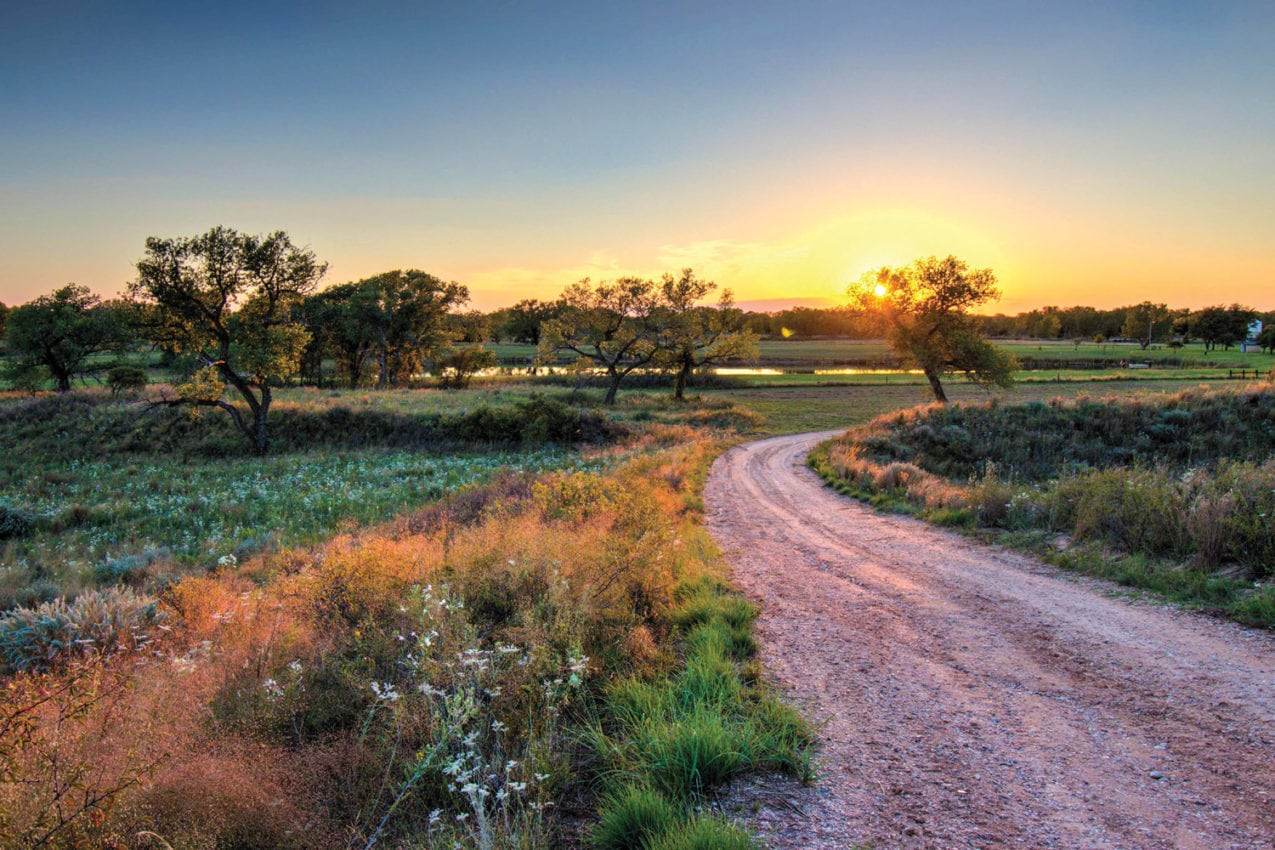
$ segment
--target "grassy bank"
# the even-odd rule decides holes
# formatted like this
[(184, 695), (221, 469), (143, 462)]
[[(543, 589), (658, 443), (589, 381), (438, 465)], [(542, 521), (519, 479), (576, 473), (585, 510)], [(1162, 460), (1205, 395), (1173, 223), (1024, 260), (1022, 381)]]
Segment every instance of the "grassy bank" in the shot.
[(1036, 551), (1052, 561), (1255, 625), (1275, 629), (1275, 585), (1270, 584), (1275, 557), (1275, 473), (1275, 391), (1267, 383), (1240, 390), (1194, 389), (1171, 395), (1006, 404), (931, 406), (884, 416), (818, 448), (810, 457), (811, 466), (841, 492), (953, 526), (979, 530), (997, 540)]

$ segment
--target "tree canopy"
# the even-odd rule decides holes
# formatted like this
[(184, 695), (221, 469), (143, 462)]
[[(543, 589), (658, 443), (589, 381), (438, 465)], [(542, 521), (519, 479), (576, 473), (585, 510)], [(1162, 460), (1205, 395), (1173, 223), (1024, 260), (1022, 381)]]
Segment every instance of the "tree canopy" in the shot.
[(122, 347), (128, 340), (127, 323), (118, 305), (105, 304), (86, 287), (71, 283), (29, 303), (12, 309), (7, 322), (8, 349), (14, 360), (12, 367), (16, 377), (43, 369), (51, 376), (57, 389), (64, 392), (70, 389), (72, 380), (98, 371), (104, 365), (91, 360), (95, 355)]
[(660, 296), (655, 282), (634, 277), (594, 283), (587, 278), (566, 288), (560, 300), (561, 308), (558, 317), (547, 321), (541, 329), (539, 352), (541, 360), (547, 360), (562, 350), (578, 354), (580, 364), (591, 362), (603, 369), (609, 379), (604, 404), (614, 404), (621, 380), (635, 370), (651, 364), (658, 351)]
[(756, 358), (758, 353), (758, 335), (746, 328), (746, 318), (743, 312), (735, 307), (731, 291), (725, 290), (716, 306), (700, 304), (716, 287), (715, 283), (698, 279), (692, 269), (686, 267), (678, 277), (665, 273), (659, 287), (662, 314), (655, 363), (674, 371), (674, 397), (682, 400), (688, 379), (693, 371), (727, 359)]
[(306, 353), (307, 373), (315, 370), (325, 355), (335, 358), (340, 374), (352, 387), (360, 385), (367, 367), (374, 367), (378, 387), (397, 387), (406, 384), (427, 360), (444, 353), (454, 339), (465, 335), (464, 322), (473, 322), (473, 317), (457, 318), (452, 311), (468, 302), (468, 288), (454, 282), (446, 282), (425, 272), (413, 269), (388, 271), (359, 281), (334, 286), (305, 300), (299, 312), (314, 336)]
[(848, 291), (857, 307), (879, 314), (886, 322), (888, 339), (897, 356), (923, 370), (937, 402), (948, 401), (940, 379), (953, 370), (982, 386), (1010, 386), (1017, 363), (1013, 356), (983, 339), (969, 309), (1000, 297), (991, 269), (970, 270), (967, 264), (951, 255), (941, 260), (934, 257), (919, 259), (907, 267), (883, 267), (867, 273)]
[(1173, 314), (1165, 304), (1146, 301), (1126, 309), (1125, 319), (1120, 333), (1125, 337), (1136, 340), (1143, 351), (1156, 341), (1167, 339), (1172, 331)]
[(1230, 307), (1215, 306), (1206, 308), (1190, 315), (1187, 324), (1189, 333), (1203, 342), (1206, 351), (1219, 345), (1226, 349), (1246, 339), (1249, 325), (1257, 316), (1257, 311), (1233, 303)]
[[(142, 325), (151, 340), (167, 349), (195, 357), (202, 369), (177, 388), (178, 398), (171, 403), (215, 407), (224, 410), (259, 453), (268, 447), (267, 417), (272, 399), (271, 385), (295, 373), (310, 334), (293, 315), (302, 300), (313, 292), (326, 269), (312, 251), (294, 246), (285, 231), (253, 236), (219, 226), (199, 236), (171, 239), (148, 237), (145, 256), (137, 262), (138, 278), (130, 284), (130, 294), (141, 307)], [(247, 417), (241, 408), (225, 398), (227, 387), (233, 388), (247, 408)]]

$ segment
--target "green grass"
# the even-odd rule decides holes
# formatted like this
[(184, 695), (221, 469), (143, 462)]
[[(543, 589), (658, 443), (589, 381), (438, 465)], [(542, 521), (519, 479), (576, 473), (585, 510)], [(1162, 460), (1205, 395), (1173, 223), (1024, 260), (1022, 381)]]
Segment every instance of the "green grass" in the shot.
[[(727, 390), (703, 390), (700, 395), (711, 399), (728, 400), (753, 410), (763, 418), (757, 432), (762, 436), (846, 428), (865, 423), (882, 414), (932, 402), (928, 387), (920, 385), (876, 385), (856, 384), (801, 387), (751, 387)], [(1081, 394), (1124, 395), (1132, 393), (1172, 393), (1181, 391), (1184, 385), (1178, 381), (1137, 381), (1105, 381), (1097, 385), (1087, 381), (1020, 384), (1010, 391), (991, 394), (973, 385), (958, 382), (948, 386), (952, 401), (979, 402), (995, 397), (1011, 402), (1073, 397)]]
[(605, 793), (599, 823), (590, 836), (594, 846), (602, 848), (653, 847), (751, 847), (748, 835), (724, 822), (699, 813), (707, 795), (742, 773), (763, 769), (780, 770), (804, 779), (811, 777), (811, 732), (804, 722), (760, 684), (748, 662), (756, 648), (751, 630), (756, 608), (710, 579), (682, 587), (682, 603), (669, 617), (680, 638), (684, 664), (669, 677), (654, 681), (631, 679), (614, 683), (606, 689), (603, 722), (587, 736), (599, 760), (599, 777)]

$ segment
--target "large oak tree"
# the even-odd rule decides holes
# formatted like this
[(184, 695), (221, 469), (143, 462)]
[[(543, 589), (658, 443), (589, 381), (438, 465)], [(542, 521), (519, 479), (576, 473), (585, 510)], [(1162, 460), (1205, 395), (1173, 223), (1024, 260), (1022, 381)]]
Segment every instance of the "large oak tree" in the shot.
[[(130, 286), (130, 295), (141, 305), (142, 325), (151, 340), (169, 350), (195, 357), (202, 367), (190, 380), (177, 387), (178, 397), (168, 403), (215, 407), (225, 411), (258, 453), (266, 451), (269, 441), (267, 418), (272, 399), (272, 385), (294, 374), (310, 333), (294, 318), (295, 308), (314, 290), (326, 269), (312, 251), (294, 246), (285, 231), (253, 236), (219, 226), (199, 236), (184, 238), (147, 238), (145, 256), (137, 262), (138, 277)], [(239, 396), (239, 404), (225, 398), (228, 387)]]
[(951, 255), (941, 260), (934, 257), (919, 259), (908, 267), (882, 267), (866, 274), (849, 291), (856, 305), (883, 318), (888, 339), (895, 353), (906, 363), (922, 369), (937, 402), (948, 401), (941, 380), (946, 373), (959, 372), (978, 385), (1009, 387), (1017, 364), (1014, 356), (982, 338), (970, 309), (999, 297), (994, 274), (990, 269), (970, 270), (967, 264)]

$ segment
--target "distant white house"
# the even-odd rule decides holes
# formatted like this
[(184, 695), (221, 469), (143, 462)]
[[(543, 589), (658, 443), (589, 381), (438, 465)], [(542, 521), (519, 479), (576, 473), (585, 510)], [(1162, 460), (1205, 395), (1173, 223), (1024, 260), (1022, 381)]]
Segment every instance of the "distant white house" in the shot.
[(1248, 326), (1247, 334), (1245, 340), (1241, 342), (1240, 348), (1242, 352), (1261, 351), (1255, 339), (1261, 334), (1263, 327), (1263, 322), (1259, 319), (1254, 319)]

